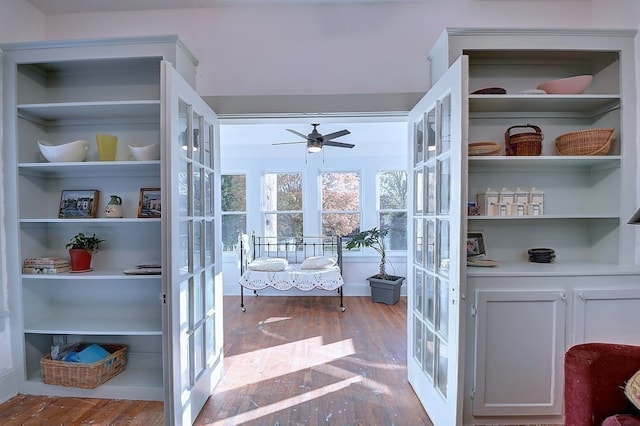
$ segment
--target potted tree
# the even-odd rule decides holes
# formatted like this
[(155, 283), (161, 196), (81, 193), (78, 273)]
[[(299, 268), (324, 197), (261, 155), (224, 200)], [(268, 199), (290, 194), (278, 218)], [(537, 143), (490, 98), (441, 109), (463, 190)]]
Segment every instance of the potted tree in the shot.
[(346, 243), (346, 249), (351, 250), (357, 248), (366, 247), (374, 249), (380, 256), (379, 273), (368, 278), (371, 289), (372, 301), (392, 305), (399, 301), (401, 286), (406, 277), (390, 275), (386, 273), (386, 255), (384, 241), (385, 236), (389, 233), (389, 229), (379, 229), (376, 227), (357, 233), (349, 236), (350, 240)]
[(71, 270), (76, 272), (87, 271), (91, 270), (91, 261), (93, 252), (97, 250), (100, 243), (105, 241), (100, 239), (94, 234), (92, 236), (88, 236), (81, 232), (71, 238), (70, 242), (66, 244), (70, 256)]

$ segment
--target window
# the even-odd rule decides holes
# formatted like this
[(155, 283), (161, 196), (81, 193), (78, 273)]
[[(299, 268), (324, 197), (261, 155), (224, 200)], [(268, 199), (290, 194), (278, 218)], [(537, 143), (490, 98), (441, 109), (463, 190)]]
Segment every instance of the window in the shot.
[(394, 171), (385, 171), (379, 172), (377, 176), (378, 208), (379, 229), (389, 229), (389, 232), (385, 238), (385, 247), (389, 250), (407, 250), (407, 186), (406, 171), (396, 170)]
[(221, 175), (221, 184), (222, 202), (221, 206), (222, 214), (222, 234), (223, 252), (233, 252), (236, 248), (239, 234), (247, 232), (246, 227), (247, 220), (246, 216), (246, 175), (242, 174), (234, 175)]
[(301, 173), (265, 173), (264, 178), (264, 236), (294, 236), (303, 235), (303, 203), (302, 199), (303, 189), (303, 181)]
[(322, 199), (321, 203), (322, 217), (322, 235), (332, 236), (335, 235), (345, 236), (360, 230), (360, 175), (356, 172), (323, 172), (321, 176), (321, 181)]

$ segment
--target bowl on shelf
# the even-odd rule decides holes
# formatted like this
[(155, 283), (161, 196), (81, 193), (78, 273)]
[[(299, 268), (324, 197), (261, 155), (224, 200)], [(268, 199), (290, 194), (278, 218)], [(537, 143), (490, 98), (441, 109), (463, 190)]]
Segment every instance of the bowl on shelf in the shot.
[(577, 76), (569, 77), (545, 82), (539, 85), (537, 88), (544, 91), (548, 94), (580, 94), (584, 92), (590, 84), (593, 78), (593, 75), (579, 75)]
[(50, 162), (80, 162), (86, 160), (89, 147), (89, 143), (84, 140), (79, 140), (59, 145), (55, 145), (43, 140), (38, 140), (38, 144), (40, 151), (46, 160)]
[(138, 161), (143, 161), (160, 160), (160, 146), (158, 142), (157, 143), (144, 146), (136, 146), (129, 144), (129, 149), (133, 157)]

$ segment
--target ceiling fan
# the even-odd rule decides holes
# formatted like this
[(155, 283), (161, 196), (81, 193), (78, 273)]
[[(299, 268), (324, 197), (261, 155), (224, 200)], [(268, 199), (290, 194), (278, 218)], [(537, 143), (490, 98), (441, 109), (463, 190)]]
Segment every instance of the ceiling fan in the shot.
[[(342, 130), (325, 135), (320, 134), (317, 130), (318, 124), (310, 124), (314, 127), (312, 131), (308, 136), (291, 129), (285, 129), (288, 131), (296, 135), (306, 139), (307, 149), (309, 153), (321, 152), (323, 146), (330, 146), (346, 148), (352, 148), (356, 145), (352, 144), (333, 141), (333, 139), (350, 134), (350, 131), (346, 130)], [(306, 143), (303, 141), (299, 141), (295, 142), (290, 142), (274, 143), (273, 145)]]

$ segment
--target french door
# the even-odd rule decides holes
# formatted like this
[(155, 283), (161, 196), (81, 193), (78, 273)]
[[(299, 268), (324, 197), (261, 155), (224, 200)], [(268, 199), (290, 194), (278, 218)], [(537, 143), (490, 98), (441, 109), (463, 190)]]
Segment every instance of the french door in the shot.
[(164, 351), (166, 355), (164, 361), (165, 411), (167, 423), (174, 425), (188, 425), (192, 424), (220, 378), (223, 354), (221, 244), (216, 244), (221, 234), (220, 217), (219, 129), (216, 115), (172, 67), (170, 63), (163, 62), (164, 99), (163, 112), (165, 132), (162, 179), (163, 233), (164, 297)]
[(463, 342), (464, 338), (465, 281), (466, 255), (462, 250), (466, 233), (465, 218), (467, 201), (466, 186), (466, 149), (467, 145), (466, 124), (466, 90), (467, 57), (462, 56), (417, 104), (409, 115), (410, 134), (409, 165), (411, 194), (409, 232), (411, 239), (408, 258), (409, 264), (407, 328), (408, 332), (408, 379), (435, 426), (462, 425), (462, 409), (464, 354)]

